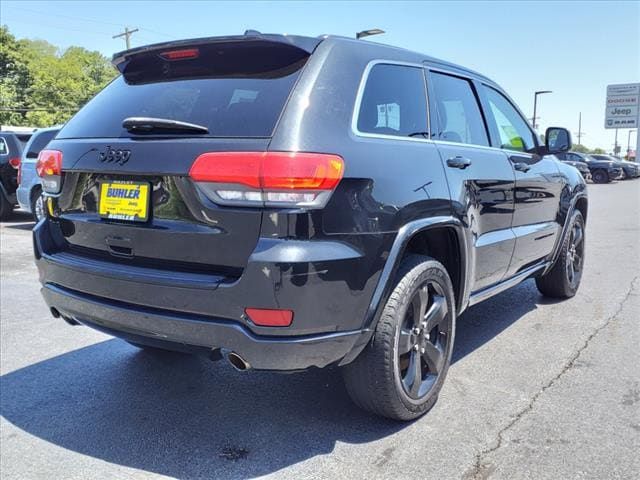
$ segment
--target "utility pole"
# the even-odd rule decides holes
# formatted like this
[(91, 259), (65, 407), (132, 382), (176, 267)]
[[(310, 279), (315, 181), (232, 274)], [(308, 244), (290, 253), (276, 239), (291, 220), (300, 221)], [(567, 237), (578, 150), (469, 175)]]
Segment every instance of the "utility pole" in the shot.
[(577, 136), (578, 140), (578, 144), (581, 145), (581, 137), (583, 136), (581, 128), (581, 111), (579, 114), (579, 127)]
[(125, 31), (112, 37), (114, 39), (122, 37), (124, 37), (126, 45), (126, 50), (130, 49), (130, 38), (133, 33), (138, 32), (138, 28), (132, 29), (134, 30), (129, 30), (128, 27), (125, 27)]
[(619, 151), (618, 140), (618, 128), (616, 128), (615, 131), (615, 136), (614, 151), (614, 155), (618, 155)]

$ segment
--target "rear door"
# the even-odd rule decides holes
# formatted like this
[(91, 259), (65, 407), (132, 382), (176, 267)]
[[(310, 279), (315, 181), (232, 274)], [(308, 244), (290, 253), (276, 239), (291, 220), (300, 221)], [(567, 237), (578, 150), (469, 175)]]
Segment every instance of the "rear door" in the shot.
[(472, 251), (471, 266), (474, 270), (472, 291), (476, 291), (500, 281), (506, 273), (513, 252), (514, 242), (511, 226), (514, 208), (514, 173), (508, 159), (502, 151), (491, 148), (487, 128), (483, 118), (474, 84), (468, 77), (432, 70), (429, 74), (430, 102), (435, 109), (433, 124), (438, 126), (436, 143), (446, 167), (446, 173), (455, 213), (466, 225), (471, 233)]
[(493, 144), (505, 152), (515, 171), (515, 209), (512, 226), (516, 241), (514, 254), (506, 276), (510, 276), (543, 259), (552, 251), (560, 231), (558, 210), (560, 203), (560, 196), (565, 184), (553, 156), (541, 156), (537, 154), (538, 143), (535, 134), (521, 114), (505, 95), (491, 86), (483, 84), (480, 88)]
[[(197, 270), (233, 275), (239, 274), (257, 243), (261, 221), (261, 209), (224, 207), (213, 202), (189, 177), (189, 170), (197, 157), (205, 152), (266, 151), (278, 119), (310, 53), (289, 44), (247, 38), (174, 47), (165, 51), (145, 50), (119, 60), (121, 74), (68, 122), (48, 148), (63, 151), (63, 187), (55, 205), (69, 249), (73, 254), (157, 268)], [(175, 129), (125, 129), (122, 121), (132, 117), (149, 117), (190, 123), (205, 127), (209, 132)]]

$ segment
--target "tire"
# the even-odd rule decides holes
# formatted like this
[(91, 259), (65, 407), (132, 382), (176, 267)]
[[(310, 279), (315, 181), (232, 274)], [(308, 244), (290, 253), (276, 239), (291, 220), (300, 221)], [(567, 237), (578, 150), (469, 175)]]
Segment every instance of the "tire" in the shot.
[(545, 296), (555, 298), (570, 298), (574, 296), (579, 288), (584, 266), (585, 240), (585, 224), (584, 219), (580, 211), (576, 210), (571, 216), (568, 233), (562, 244), (560, 253), (553, 267), (545, 274), (536, 278), (536, 284), (539, 291)]
[(455, 332), (455, 303), (451, 280), (444, 266), (428, 256), (410, 255), (403, 260), (396, 277), (394, 288), (385, 305), (371, 341), (354, 361), (343, 368), (343, 375), (348, 393), (356, 405), (375, 414), (397, 420), (405, 421), (414, 419), (426, 413), (436, 402), (450, 364)]
[(42, 191), (40, 187), (35, 187), (32, 192), (31, 195), (30, 205), (33, 218), (36, 223), (37, 223), (47, 215), (44, 209), (44, 205), (43, 200)]
[(7, 200), (1, 189), (0, 192), (0, 221), (4, 221), (8, 220), (11, 215), (13, 211), (14, 206)]
[(595, 170), (592, 175), (592, 179), (594, 183), (606, 183), (610, 182), (610, 180), (608, 174), (605, 170)]

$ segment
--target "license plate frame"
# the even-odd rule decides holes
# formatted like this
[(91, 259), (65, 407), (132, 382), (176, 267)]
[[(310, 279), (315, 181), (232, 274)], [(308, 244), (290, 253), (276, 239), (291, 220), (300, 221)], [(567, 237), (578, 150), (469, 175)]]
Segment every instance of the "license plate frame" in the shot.
[(151, 186), (149, 182), (137, 181), (110, 180), (99, 183), (99, 193), (98, 212), (101, 218), (108, 220), (114, 220), (138, 223), (143, 223), (149, 221), (150, 203), (150, 196)]

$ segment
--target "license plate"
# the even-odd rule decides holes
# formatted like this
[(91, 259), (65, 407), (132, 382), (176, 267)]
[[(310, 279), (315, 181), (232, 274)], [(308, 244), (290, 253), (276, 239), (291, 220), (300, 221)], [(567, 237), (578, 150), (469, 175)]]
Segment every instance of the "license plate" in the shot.
[(148, 220), (149, 200), (149, 189), (150, 187), (148, 183), (125, 182), (105, 182), (100, 184), (100, 192), (99, 213), (102, 218), (143, 222)]

